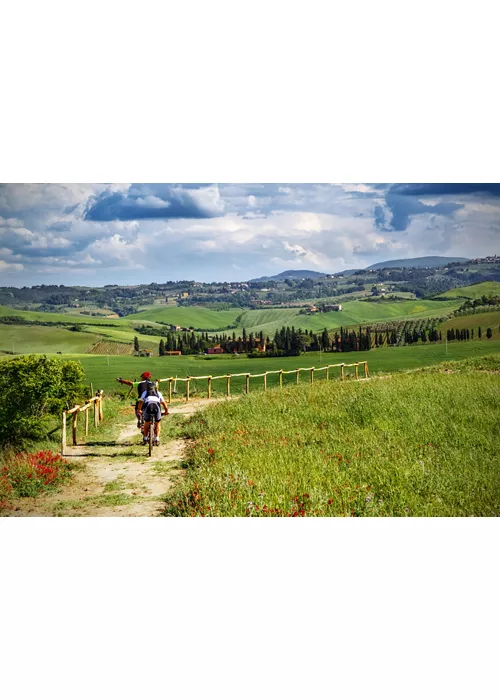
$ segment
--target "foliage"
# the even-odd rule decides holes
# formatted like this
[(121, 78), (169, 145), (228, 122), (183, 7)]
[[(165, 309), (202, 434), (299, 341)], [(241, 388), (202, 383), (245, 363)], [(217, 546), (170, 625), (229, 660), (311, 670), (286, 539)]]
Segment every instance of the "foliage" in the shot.
[(79, 401), (83, 393), (82, 381), (84, 377), (83, 368), (78, 362), (31, 355), (8, 359), (2, 362), (0, 380), (0, 444), (12, 444), (21, 445), (30, 440), (42, 438), (46, 433), (48, 422), (51, 416), (56, 416)]

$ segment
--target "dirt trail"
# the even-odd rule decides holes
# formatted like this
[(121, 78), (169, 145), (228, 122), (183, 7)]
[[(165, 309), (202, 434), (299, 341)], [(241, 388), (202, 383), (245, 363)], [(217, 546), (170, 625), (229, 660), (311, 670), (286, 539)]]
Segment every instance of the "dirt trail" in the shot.
[[(10, 512), (10, 517), (91, 516), (128, 516), (143, 517), (159, 515), (163, 505), (162, 497), (182, 474), (179, 464), (183, 460), (186, 444), (184, 438), (166, 441), (154, 449), (152, 457), (147, 456), (147, 447), (142, 445), (142, 440), (134, 418), (122, 429), (115, 443), (94, 442), (79, 446), (67, 448), (67, 457), (84, 465), (82, 470), (76, 472), (71, 482), (56, 494), (20, 499), (16, 505), (16, 509)], [(216, 403), (217, 399), (199, 399), (182, 405), (170, 407), (169, 414), (191, 415), (208, 405)]]

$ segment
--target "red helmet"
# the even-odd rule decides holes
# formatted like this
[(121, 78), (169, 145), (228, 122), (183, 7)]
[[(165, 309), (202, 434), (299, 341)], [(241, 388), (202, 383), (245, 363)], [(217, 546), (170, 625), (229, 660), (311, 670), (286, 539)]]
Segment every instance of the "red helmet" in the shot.
[(151, 378), (151, 373), (149, 372), (145, 372), (141, 374), (141, 378), (143, 379), (147, 379)]

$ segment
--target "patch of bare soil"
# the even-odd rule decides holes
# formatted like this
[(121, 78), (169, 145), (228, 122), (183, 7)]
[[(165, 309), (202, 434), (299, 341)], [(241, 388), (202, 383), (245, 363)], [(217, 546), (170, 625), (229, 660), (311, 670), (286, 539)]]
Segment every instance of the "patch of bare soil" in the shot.
[[(12, 517), (40, 517), (63, 516), (112, 517), (120, 516), (145, 517), (159, 515), (163, 505), (162, 496), (168, 492), (175, 480), (182, 477), (182, 470), (179, 465), (184, 456), (187, 441), (180, 439), (167, 441), (154, 448), (152, 456), (148, 457), (148, 448), (142, 444), (142, 438), (135, 419), (123, 428), (114, 443), (95, 442), (67, 448), (67, 458), (82, 464), (82, 471), (76, 471), (72, 482), (55, 494), (19, 499), (14, 510), (6, 514)], [(216, 399), (200, 399), (188, 403), (170, 407), (168, 413), (188, 416), (216, 402)]]

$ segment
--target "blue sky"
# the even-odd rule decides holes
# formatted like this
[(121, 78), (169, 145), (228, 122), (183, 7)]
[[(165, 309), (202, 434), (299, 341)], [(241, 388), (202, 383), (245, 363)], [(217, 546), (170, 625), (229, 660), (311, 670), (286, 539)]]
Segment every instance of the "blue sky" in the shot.
[(64, 284), (94, 285), (147, 283), (178, 279), (237, 281), (290, 269), (310, 269), (329, 273), (385, 260), (430, 255), (476, 257), (500, 252), (500, 184), (220, 184), (204, 183), (180, 184), (8, 184), (0, 185), (0, 261), (1, 285)]

